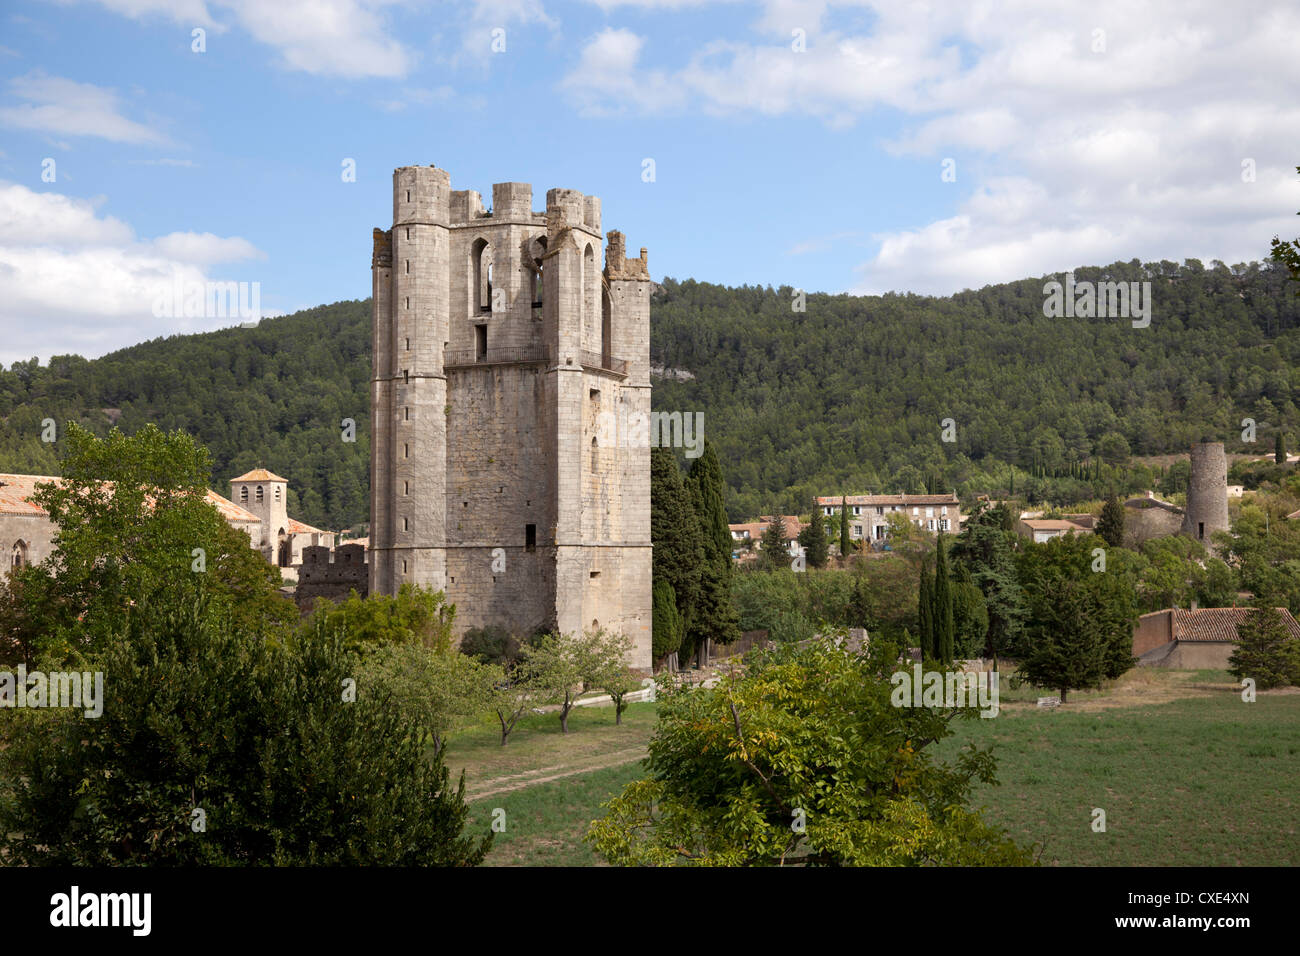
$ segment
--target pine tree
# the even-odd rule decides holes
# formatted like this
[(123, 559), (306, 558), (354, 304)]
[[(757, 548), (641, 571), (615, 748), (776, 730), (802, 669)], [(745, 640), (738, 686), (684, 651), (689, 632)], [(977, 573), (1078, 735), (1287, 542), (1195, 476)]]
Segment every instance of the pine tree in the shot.
[(786, 547), (788, 540), (786, 536), (783, 518), (779, 515), (774, 515), (761, 537), (761, 547), (764, 566), (771, 568), (784, 566), (788, 557)]
[(934, 610), (933, 585), (928, 561), (922, 561), (918, 607), (919, 637), (922, 660), (934, 659), (935, 655), (933, 614)]
[(799, 532), (798, 539), (799, 543), (805, 550), (805, 555), (808, 565), (815, 568), (821, 568), (826, 565), (829, 553), (829, 544), (823, 523), (823, 518), (820, 507), (814, 502), (809, 524)]
[(839, 529), (839, 542), (841, 557), (847, 557), (851, 549), (851, 542), (849, 532), (849, 526), (846, 497), (842, 495), (841, 499)]
[(948, 563), (944, 541), (944, 535), (939, 533), (936, 554), (935, 585), (933, 595), (933, 620), (935, 654), (936, 658), (946, 664), (952, 663), (955, 640), (955, 631), (952, 587), (948, 571)]
[(1123, 507), (1116, 496), (1112, 494), (1104, 505), (1097, 525), (1096, 532), (1110, 547), (1119, 547), (1123, 545), (1125, 515)]
[(1282, 614), (1266, 602), (1262, 602), (1237, 628), (1237, 643), (1229, 660), (1229, 672), (1239, 679), (1252, 678), (1259, 689), (1267, 689), (1288, 684), (1300, 684), (1300, 642), (1293, 637)]

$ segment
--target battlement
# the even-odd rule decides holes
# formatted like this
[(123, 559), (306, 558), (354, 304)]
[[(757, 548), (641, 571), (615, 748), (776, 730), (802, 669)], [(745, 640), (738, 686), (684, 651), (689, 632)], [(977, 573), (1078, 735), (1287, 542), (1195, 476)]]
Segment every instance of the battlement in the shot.
[(326, 546), (311, 546), (304, 548), (295, 591), (295, 601), (303, 612), (309, 611), (318, 597), (333, 599), (346, 598), (353, 589), (363, 597), (369, 594), (369, 569), (366, 559), (366, 548), (359, 544), (347, 544), (338, 547), (332, 555)]
[(648, 266), (648, 250), (644, 246), (640, 250), (640, 258), (626, 258), (625, 238), (620, 231), (610, 231), (607, 235), (605, 277), (611, 280), (617, 279), (650, 281)]

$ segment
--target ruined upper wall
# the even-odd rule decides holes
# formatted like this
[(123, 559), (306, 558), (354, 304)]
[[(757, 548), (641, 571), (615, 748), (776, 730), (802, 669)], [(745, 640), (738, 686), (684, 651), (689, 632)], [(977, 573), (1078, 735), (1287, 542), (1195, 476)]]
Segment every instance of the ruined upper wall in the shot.
[(607, 279), (637, 280), (650, 281), (648, 266), (648, 250), (643, 246), (640, 251), (640, 257), (631, 259), (626, 257), (625, 238), (621, 232), (611, 230), (607, 235), (606, 259), (605, 274)]

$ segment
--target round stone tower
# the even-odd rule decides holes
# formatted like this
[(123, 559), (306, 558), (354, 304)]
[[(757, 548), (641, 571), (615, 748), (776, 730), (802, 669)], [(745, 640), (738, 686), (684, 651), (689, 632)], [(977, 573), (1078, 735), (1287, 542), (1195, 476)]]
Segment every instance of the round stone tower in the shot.
[(1190, 452), (1191, 475), (1181, 533), (1192, 537), (1211, 548), (1212, 534), (1217, 531), (1227, 531), (1229, 527), (1227, 496), (1227, 466), (1224, 445), (1220, 442), (1202, 442), (1192, 445)]

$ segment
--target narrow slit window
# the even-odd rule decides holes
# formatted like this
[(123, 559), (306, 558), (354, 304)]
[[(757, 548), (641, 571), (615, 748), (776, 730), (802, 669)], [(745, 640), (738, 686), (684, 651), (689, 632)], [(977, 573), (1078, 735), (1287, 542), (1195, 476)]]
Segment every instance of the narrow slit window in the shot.
[(525, 530), (525, 552), (534, 552), (536, 549), (536, 524), (527, 524)]

